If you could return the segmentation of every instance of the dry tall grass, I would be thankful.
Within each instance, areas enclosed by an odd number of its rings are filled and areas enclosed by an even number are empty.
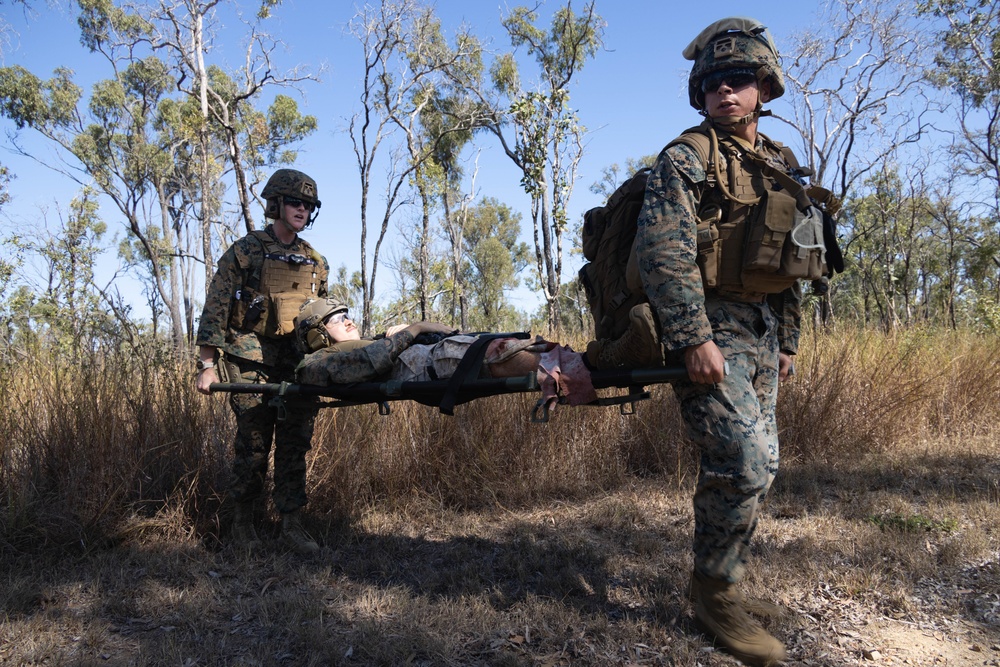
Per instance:
[[[216,534],[215,515],[224,490],[233,424],[224,397],[203,398],[194,392],[190,369],[161,360],[95,356],[72,367],[56,354],[39,352],[0,369],[0,399],[7,408],[0,416],[0,483],[4,499],[0,543],[7,553],[53,545],[85,548],[115,536],[124,526],[151,525],[164,513],[185,518],[174,530]],[[428,496],[448,507],[525,506],[543,499],[578,498],[619,485],[630,475],[658,475],[680,486],[696,471],[696,457],[688,446],[670,388],[661,385],[630,417],[613,408],[558,408],[547,426],[528,422],[535,395],[501,395],[459,406],[456,417],[447,417],[430,407],[404,402],[391,403],[391,415],[381,417],[373,406],[323,410],[318,421],[309,471],[312,510],[349,519],[373,505],[402,505],[414,497]],[[930,443],[941,436],[975,436],[1000,424],[1000,346],[996,338],[957,332],[910,331],[887,337],[858,329],[806,336],[797,360],[797,378],[781,387],[778,414],[784,461],[861,460],[875,452]]]
[[[191,369],[158,359],[89,358],[72,366],[61,356],[36,351],[0,369],[0,563],[7,576],[0,598],[0,664],[489,664],[733,664],[728,658],[711,655],[686,623],[682,598],[689,565],[690,497],[698,460],[684,437],[670,388],[658,386],[632,417],[611,408],[558,408],[547,426],[528,423],[534,395],[501,396],[460,406],[450,418],[428,407],[398,401],[385,418],[372,406],[322,410],[309,460],[309,526],[327,547],[321,560],[306,564],[274,547],[250,554],[226,550],[223,501],[233,423],[225,398],[196,395]],[[934,612],[999,625],[1000,567],[995,562],[1000,501],[996,437],[1000,414],[1000,341],[956,332],[911,331],[892,336],[843,329],[804,338],[795,380],[781,387],[778,416],[784,461],[755,544],[750,590],[773,592],[805,616],[778,632],[807,664],[836,666],[865,648],[852,636],[875,615],[924,623]]]

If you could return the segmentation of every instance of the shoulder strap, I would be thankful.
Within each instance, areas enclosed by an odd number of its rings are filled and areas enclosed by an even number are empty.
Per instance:
[[[269,234],[263,230],[253,230],[247,234],[247,238],[253,238],[260,244],[261,248],[262,258],[266,258],[268,251],[268,245],[273,241]],[[258,290],[260,283],[263,266],[263,261],[255,263],[244,287],[254,291]]]
[[[448,415],[454,415],[454,407],[457,403],[464,402],[459,395],[463,383],[478,380],[479,374],[488,345],[493,339],[506,337],[521,338],[529,337],[528,332],[519,332],[515,333],[503,333],[483,334],[479,335],[466,351],[449,381],[439,404],[439,409],[441,413]]]
[[[747,153],[747,157],[760,169],[764,175],[771,177],[784,187],[791,195],[795,197],[799,210],[806,211],[812,204],[804,187],[789,174],[773,166],[757,154],[753,153]]]
[[[667,146],[667,148],[675,145],[682,144],[687,146],[693,150],[698,156],[705,171],[708,174],[715,170],[710,169],[712,162],[711,140],[708,134],[703,130],[701,126],[696,126],[686,130],[679,136],[670,142]]]
[[[758,132],[758,135],[764,143],[769,145],[775,150],[779,152],[789,168],[789,171],[799,176],[806,177],[813,175],[813,170],[805,167],[801,166],[794,153],[790,147],[780,142],[774,140],[762,132]]]

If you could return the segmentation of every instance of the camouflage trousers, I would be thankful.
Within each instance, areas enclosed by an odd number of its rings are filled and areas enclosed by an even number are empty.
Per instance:
[[[318,405],[314,399],[285,399],[285,420],[279,420],[278,408],[268,404],[272,397],[261,394],[243,394],[231,393],[230,404],[236,417],[237,431],[234,442],[233,478],[228,492],[238,502],[250,502],[259,497],[264,487],[272,441],[274,445],[273,503],[279,512],[286,513],[299,509],[307,503],[306,486],[306,454],[310,448]],[[294,381],[294,365],[272,367],[230,356],[227,361],[230,382],[264,383],[269,382]]]
[[[700,449],[700,470],[694,500],[695,531],[693,546],[695,569],[707,577],[736,583],[745,573],[745,554],[757,525],[759,508],[778,470],[779,452],[775,415],[778,375],[777,321],[766,303],[754,304],[707,298],[706,307],[716,343],[728,362],[729,372],[723,381],[714,385],[698,384],[685,380],[675,382],[674,386],[688,434]]]

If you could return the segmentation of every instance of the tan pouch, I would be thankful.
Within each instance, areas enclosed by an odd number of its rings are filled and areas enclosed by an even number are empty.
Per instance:
[[[822,237],[822,213],[811,209],[804,212],[795,209],[793,229],[787,233],[781,250],[780,263],[777,271],[766,270],[744,270],[742,277],[743,288],[747,291],[771,294],[780,292],[790,287],[798,280],[815,280],[822,276],[826,270]]]
[[[294,330],[294,321],[299,312],[301,307],[308,297],[298,292],[283,292],[271,295],[271,306],[272,310],[269,322],[270,336],[280,337],[292,334]]]
[[[697,225],[697,263],[700,270],[704,288],[716,288],[719,284],[720,249],[721,245],[718,223],[721,218],[721,209],[717,207],[713,207],[701,213]]]
[[[762,200],[755,208],[756,215],[751,217],[744,256],[744,272],[777,272],[782,265],[783,249],[787,238],[795,223],[797,211],[795,198],[783,191],[768,191],[762,196]]]
[[[781,273],[790,276],[807,280],[816,280],[823,276],[826,271],[822,223],[822,212],[811,206],[806,212],[796,211],[794,227],[783,249],[781,265]]]

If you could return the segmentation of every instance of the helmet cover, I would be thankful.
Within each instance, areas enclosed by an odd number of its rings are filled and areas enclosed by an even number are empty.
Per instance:
[[[751,69],[756,72],[758,81],[769,80],[771,87],[770,100],[776,99],[783,94],[785,86],[778,53],[768,29],[757,20],[746,17],[729,17],[715,22],[704,29],[683,51],[683,58],[694,61],[688,82],[690,105],[701,112],[704,106],[704,95],[701,90],[703,79],[714,72],[735,69]]]
[[[274,172],[265,185],[261,193],[261,197],[266,200],[265,215],[270,218],[278,218],[278,197],[287,197],[300,200],[312,204],[317,211],[321,206],[321,202],[318,197],[318,190],[315,180],[300,171],[292,169],[279,169]]]

